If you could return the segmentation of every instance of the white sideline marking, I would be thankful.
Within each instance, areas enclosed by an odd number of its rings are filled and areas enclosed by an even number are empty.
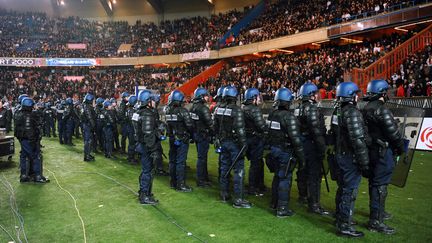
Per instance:
[[[87,241],[85,226],[84,222],[82,218],[79,210],[77,206],[77,202],[74,196],[68,191],[61,186],[58,181],[55,175],[55,173],[48,169],[47,169],[53,176],[59,188],[68,194],[72,199],[73,200],[75,209],[79,218],[81,222],[83,232],[84,242],[86,243]]]

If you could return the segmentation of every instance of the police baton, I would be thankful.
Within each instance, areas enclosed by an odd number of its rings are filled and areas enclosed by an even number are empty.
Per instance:
[[[328,193],[330,192],[329,187],[328,181],[324,165],[324,159],[321,164],[322,169],[325,181],[326,187]]]
[[[243,153],[246,148],[246,145],[243,145],[243,146],[239,152],[236,156],[232,164],[229,169],[224,176],[224,178],[227,178],[231,171],[234,167],[238,160],[239,160]]]

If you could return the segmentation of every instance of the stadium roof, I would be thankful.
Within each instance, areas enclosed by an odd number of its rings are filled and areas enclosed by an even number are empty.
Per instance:
[[[117,17],[126,16],[155,15],[181,13],[217,12],[235,8],[240,8],[252,4],[256,4],[260,0],[241,0],[237,1],[223,0],[0,0],[0,8],[19,11],[28,11],[45,12],[49,15],[66,16],[76,16],[90,18],[113,16]]]

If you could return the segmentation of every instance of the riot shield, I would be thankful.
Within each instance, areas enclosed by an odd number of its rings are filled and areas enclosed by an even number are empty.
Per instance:
[[[390,108],[393,113],[396,120],[399,121],[399,125],[401,132],[404,132],[405,143],[406,149],[402,155],[395,157],[396,163],[395,169],[394,169],[391,181],[390,183],[398,187],[404,187],[406,183],[414,156],[416,145],[422,124],[425,112],[424,109],[415,107],[402,105],[388,102],[390,103],[385,104]]]

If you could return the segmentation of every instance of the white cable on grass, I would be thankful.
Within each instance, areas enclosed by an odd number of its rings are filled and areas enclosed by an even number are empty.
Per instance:
[[[2,175],[5,181],[1,180],[1,181],[3,185],[7,190],[10,193],[9,200],[11,210],[14,217],[15,223],[17,222],[17,218],[18,218],[19,226],[15,226],[14,228],[16,232],[18,242],[22,242],[20,237],[21,233],[24,235],[25,242],[28,243],[27,237],[25,233],[24,226],[24,219],[22,215],[19,212],[18,205],[17,207],[16,201],[15,192],[12,186],[2,172]]]
[[[47,169],[53,176],[59,188],[68,194],[72,199],[74,203],[74,207],[81,222],[83,232],[84,242],[85,243],[87,242],[86,231],[84,222],[82,217],[81,216],[80,212],[77,206],[77,202],[74,196],[68,191],[61,186],[56,177],[54,172],[48,169]]]
[[[167,218],[170,222],[183,231],[189,236],[191,236],[197,240],[201,242],[207,242],[194,235],[190,232],[185,229],[184,227],[177,223],[175,219],[167,214],[163,211],[157,206],[156,205],[152,205],[154,208]],[[135,195],[138,195],[138,193],[128,186],[122,183],[111,177],[99,172],[94,172],[76,171],[72,171],[76,173],[92,174],[96,174],[106,178],[106,179],[110,180],[115,183],[125,188],[130,191]]]
[[[10,233],[0,224],[0,228],[14,241],[12,242],[16,242],[16,241]]]

